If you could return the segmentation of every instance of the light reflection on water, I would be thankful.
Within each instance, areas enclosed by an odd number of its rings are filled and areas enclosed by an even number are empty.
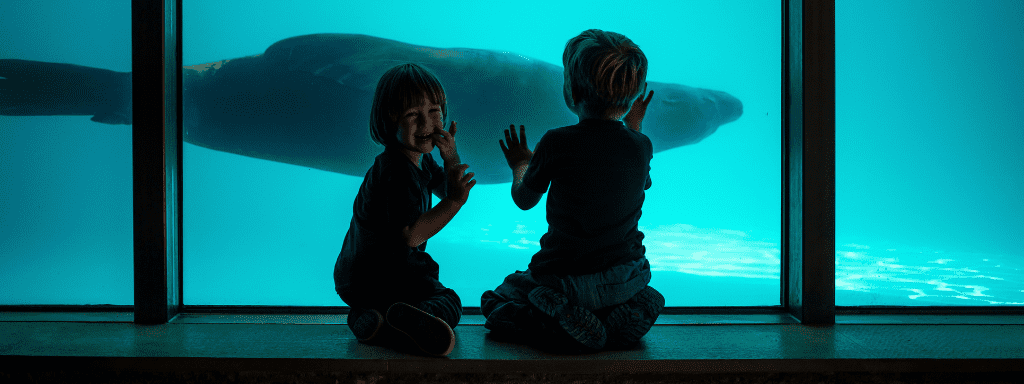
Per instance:
[[[876,247],[853,243],[837,245],[836,258],[836,275],[837,305],[1024,305],[1024,292],[1020,279],[1021,265],[1006,255],[966,254],[952,254],[924,248],[902,247]],[[844,304],[841,291],[872,293],[879,293],[902,297],[900,302],[881,302]]]
[[[778,243],[751,239],[747,233],[737,230],[700,228],[685,224],[676,224],[651,228],[641,227],[640,229],[645,235],[644,243],[647,249],[647,256],[654,271],[672,271],[704,276],[752,278],[757,279],[779,279],[781,266]]]
[[[1006,255],[954,254],[922,248],[876,248],[861,244],[849,243],[836,246],[836,277],[837,305],[1024,305],[1024,285],[1020,282],[1021,266]],[[693,276],[714,277],[724,285],[741,280],[747,282],[774,280],[778,285],[781,265],[779,243],[755,238],[744,231],[729,229],[702,228],[686,224],[639,227],[645,235],[646,254],[654,272],[676,272],[680,274],[656,274],[662,277],[651,282],[653,287],[667,279],[688,279]],[[546,229],[543,225],[538,229],[518,222],[496,227],[506,232],[504,236],[490,223],[479,230],[488,234],[486,239],[465,238],[452,244],[462,246],[476,241],[485,254],[504,251],[518,251],[514,257],[519,263],[506,263],[516,269],[525,269],[531,255],[539,249],[538,239]],[[690,292],[670,292],[669,295],[689,296]]]

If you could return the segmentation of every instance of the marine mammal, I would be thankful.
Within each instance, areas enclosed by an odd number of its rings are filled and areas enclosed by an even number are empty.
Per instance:
[[[183,67],[183,140],[192,144],[241,155],[362,177],[382,148],[371,141],[368,130],[369,111],[377,81],[386,70],[399,63],[416,62],[434,71],[444,87],[448,97],[448,120],[458,121],[457,144],[462,161],[468,165],[480,184],[511,182],[511,175],[497,142],[510,124],[524,125],[532,147],[546,130],[574,124],[579,120],[566,106],[562,94],[563,76],[562,67],[506,51],[465,48],[433,48],[360,34],[315,34],[286,38],[271,45],[263,54]],[[0,115],[94,114],[94,121],[112,124],[130,124],[130,87],[123,86],[131,74],[73,65],[12,60],[0,60]],[[725,92],[669,83],[647,82],[655,94],[644,119],[643,132],[651,139],[655,152],[695,143],[742,116],[742,102]],[[46,91],[34,87],[32,76],[48,76]]]

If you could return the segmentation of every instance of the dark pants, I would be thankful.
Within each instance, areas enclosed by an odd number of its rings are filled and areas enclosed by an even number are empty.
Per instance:
[[[530,271],[518,271],[507,276],[502,284],[495,289],[484,292],[481,298],[481,310],[486,319],[485,327],[491,331],[512,336],[518,336],[540,340],[550,337],[558,338],[564,333],[556,321],[531,305],[528,298],[530,291],[539,286],[546,286],[564,294],[570,299],[570,304],[580,306],[591,311],[603,321],[609,312],[617,305],[627,301],[647,286],[651,278],[650,265],[645,257],[637,261],[614,267],[608,270],[590,275],[566,276],[535,274]]]
[[[454,290],[444,287],[438,282],[432,293],[421,294],[373,288],[368,288],[359,290],[353,289],[339,293],[343,301],[352,308],[369,309],[375,309],[385,316],[391,305],[398,302],[403,302],[426,312],[441,319],[454,329],[461,320],[462,312],[461,300]]]

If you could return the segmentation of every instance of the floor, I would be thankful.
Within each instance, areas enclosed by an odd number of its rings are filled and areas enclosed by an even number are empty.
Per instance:
[[[183,314],[164,325],[143,326],[132,323],[132,313],[7,313],[0,314],[0,373],[44,362],[69,370],[82,369],[181,371],[292,371],[492,374],[541,372],[565,374],[626,373],[666,374],[730,372],[991,372],[1024,371],[1024,319],[1020,316],[994,316],[860,315],[838,316],[834,326],[804,326],[787,315],[664,315],[636,349],[575,355],[546,351],[490,337],[480,315],[467,315],[456,329],[457,345],[447,358],[435,358],[358,343],[344,324],[346,315],[247,315]]]

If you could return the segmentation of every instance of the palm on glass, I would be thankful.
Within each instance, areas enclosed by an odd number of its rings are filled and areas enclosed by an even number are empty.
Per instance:
[[[473,172],[466,174],[463,173],[468,169],[469,165],[465,164],[460,164],[447,170],[448,182],[449,188],[447,197],[460,204],[464,204],[468,200],[468,196],[470,191],[476,183],[476,180],[473,180]]]
[[[520,131],[518,135],[514,131],[514,125],[510,125],[510,129],[504,131],[505,139],[508,143],[508,147],[502,140],[499,140],[499,144],[502,150],[510,168],[515,170],[517,166],[523,162],[529,162],[532,157],[532,152],[527,146],[524,126],[520,124]]]
[[[448,132],[440,128],[435,129],[432,135],[433,143],[439,150],[442,160],[447,163],[458,164],[461,162],[458,154],[454,136],[456,133],[456,122],[452,120]]]
[[[645,115],[647,107],[653,97],[654,90],[647,93],[647,84],[645,83],[643,92],[641,92],[640,97],[635,100],[631,107],[630,111],[623,117],[623,121],[627,127],[640,133],[642,121]],[[647,95],[646,99],[644,96],[645,92]]]

